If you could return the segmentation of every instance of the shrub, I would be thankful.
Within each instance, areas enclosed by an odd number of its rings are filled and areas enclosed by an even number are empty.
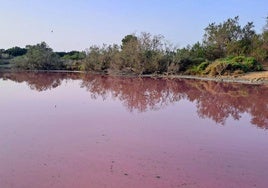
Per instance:
[[[198,66],[198,70],[203,71],[204,71],[209,64],[209,62],[204,62],[199,65]]]
[[[245,61],[245,57],[243,56],[236,56],[234,57],[229,59],[229,61],[241,63]]]
[[[200,71],[198,70],[198,66],[195,65],[189,68],[185,71],[185,74],[193,75],[200,74]]]
[[[262,65],[258,62],[257,62],[255,58],[251,57],[239,56],[235,56],[237,57],[230,57],[222,59],[220,59],[215,62],[211,64],[206,68],[205,73],[208,74],[215,76],[215,75],[230,74],[235,72],[239,70],[240,74],[242,72],[259,71],[263,70],[263,69]]]
[[[202,58],[186,58],[182,59],[177,63],[178,67],[178,71],[181,72],[186,71],[187,74],[187,70],[193,69],[195,67],[199,65],[203,62],[206,61]]]
[[[46,70],[61,69],[63,65],[62,61],[60,61],[59,57],[55,52],[54,54],[53,50],[44,42],[41,43],[36,45],[30,45],[25,48],[27,48],[27,52],[25,55],[16,57],[13,61],[13,62],[17,68],[21,69],[40,70]]]
[[[204,62],[198,65],[195,65],[191,67],[188,69],[187,70],[185,73],[187,74],[194,75],[199,74],[203,74],[204,71],[209,64],[209,62]]]
[[[226,71],[226,69],[228,65],[226,62],[218,61],[219,62],[215,62],[209,65],[204,72],[205,74],[209,74],[213,76],[219,75],[223,75]]]

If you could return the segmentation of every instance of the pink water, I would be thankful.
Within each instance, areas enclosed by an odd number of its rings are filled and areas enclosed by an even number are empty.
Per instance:
[[[209,82],[190,80],[109,77],[93,75],[58,73],[0,73],[0,188],[141,188],[171,188],[180,187],[193,188],[197,187],[204,188],[247,188],[251,187],[268,188],[268,87],[250,85]]]

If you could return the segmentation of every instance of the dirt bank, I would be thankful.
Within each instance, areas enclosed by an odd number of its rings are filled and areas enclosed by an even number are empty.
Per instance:
[[[176,78],[189,79],[194,79],[211,81],[224,82],[234,82],[238,83],[255,84],[263,84],[268,85],[268,71],[263,71],[261,72],[256,72],[246,73],[241,75],[231,76],[210,76],[206,75],[204,76],[180,75],[167,75],[163,76],[163,75],[158,76],[158,75],[154,77]]]

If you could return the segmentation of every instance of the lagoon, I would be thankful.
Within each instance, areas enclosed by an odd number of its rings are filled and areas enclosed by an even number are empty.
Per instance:
[[[240,187],[268,187],[268,180],[266,176],[268,172],[268,85],[253,85],[182,79],[148,78],[110,76],[75,73],[0,72],[0,187],[7,188],[63,188],[71,188],[75,187],[84,188],[123,188],[127,187],[131,188],[144,187],[148,188],[191,187],[211,188]]]

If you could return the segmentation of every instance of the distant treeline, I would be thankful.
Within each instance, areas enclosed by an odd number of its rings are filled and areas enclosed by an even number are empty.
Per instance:
[[[120,74],[135,74],[139,75],[148,74],[199,74],[219,75],[238,74],[246,72],[263,70],[262,63],[268,61],[268,16],[266,19],[266,24],[263,29],[262,33],[256,33],[253,22],[249,22],[244,26],[239,25],[239,17],[235,17],[218,24],[212,23],[206,27],[202,42],[198,42],[183,48],[177,48],[166,41],[162,35],[153,35],[143,32],[139,35],[133,34],[126,35],[121,41],[121,45],[113,44],[114,45],[92,46],[85,51],[55,52],[44,42],[34,45],[29,45],[24,48],[14,47],[6,50],[0,49],[0,68],[5,66],[9,68],[33,70],[73,70]]]

